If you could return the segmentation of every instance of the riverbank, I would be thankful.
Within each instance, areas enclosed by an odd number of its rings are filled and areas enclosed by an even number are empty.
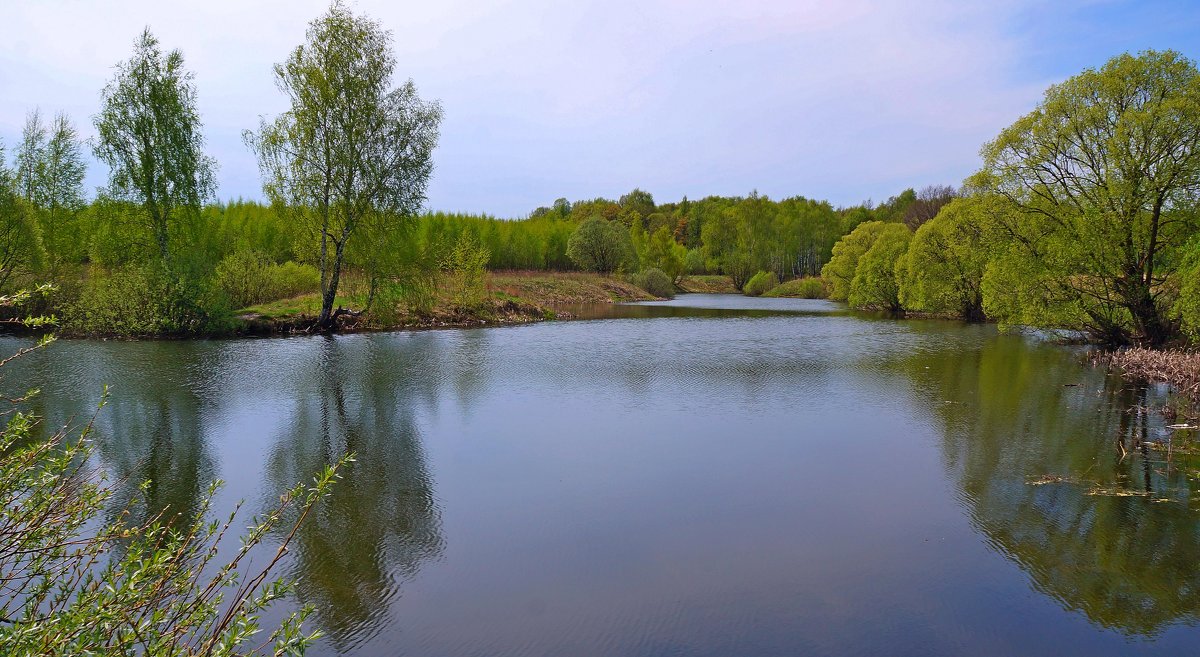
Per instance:
[[[356,316],[347,313],[339,318],[339,330],[347,332],[471,327],[521,324],[560,318],[562,306],[658,300],[658,298],[619,278],[579,272],[506,271],[488,273],[480,302],[465,305],[455,302],[448,290],[437,290],[428,308],[416,309],[400,304],[395,309]],[[238,311],[230,333],[234,335],[277,335],[309,332],[319,313],[320,297],[314,293],[249,307]],[[351,308],[362,308],[365,299],[347,297],[338,299],[338,305]]]

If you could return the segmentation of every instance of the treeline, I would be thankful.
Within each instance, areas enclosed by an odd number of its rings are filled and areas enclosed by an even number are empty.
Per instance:
[[[1174,341],[1200,341],[1200,73],[1194,63],[1175,52],[1124,54],[1048,89],[1041,104],[983,147],[983,168],[965,182],[965,196],[947,205],[931,219],[916,226],[892,221],[863,222],[838,242],[822,272],[834,298],[862,308],[918,312],[1075,332],[1109,345],[1136,343],[1158,346]]]
[[[30,114],[9,166],[0,152],[0,293],[49,282],[57,286],[51,307],[70,330],[87,333],[149,334],[224,330],[239,308],[320,290],[321,251],[314,227],[276,205],[244,200],[206,204],[176,215],[159,231],[135,199],[116,199],[105,190],[92,200],[84,198],[85,146],[67,117],[59,115],[48,126],[37,109]],[[745,197],[714,197],[657,204],[649,193],[636,189],[618,199],[559,200],[515,221],[483,215],[436,213],[392,217],[370,229],[371,237],[348,244],[344,253],[344,292],[354,297],[427,302],[435,277],[455,265],[454,254],[466,248],[493,270],[581,270],[625,274],[666,297],[683,274],[729,274],[740,289],[757,271],[770,271],[775,281],[819,275],[839,239],[863,222],[880,221],[918,225],[956,194],[951,187],[930,187],[919,191],[907,190],[881,204],[836,208],[827,202],[794,197],[776,201],[753,192]]]

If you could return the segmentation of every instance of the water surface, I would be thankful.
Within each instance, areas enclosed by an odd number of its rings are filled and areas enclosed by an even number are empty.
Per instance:
[[[227,480],[218,508],[243,499],[252,510],[267,508],[279,491],[351,451],[358,456],[317,516],[301,530],[285,572],[300,579],[296,600],[317,606],[315,621],[328,634],[312,655],[1180,655],[1200,649],[1200,516],[1192,461],[1145,446],[1167,440],[1161,420],[1139,409],[1163,403],[1163,390],[1131,386],[1082,364],[1079,351],[983,326],[936,321],[895,321],[859,314],[825,301],[687,295],[671,302],[607,308],[600,319],[501,328],[274,339],[174,342],[61,341],[6,372],[8,385],[43,389],[36,408],[52,425],[89,416],[106,383],[111,401],[98,417],[98,462],[116,476],[152,480],[151,505],[191,511],[213,477]]]

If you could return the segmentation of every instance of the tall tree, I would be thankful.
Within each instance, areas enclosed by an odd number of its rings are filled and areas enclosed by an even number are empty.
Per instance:
[[[49,128],[49,138],[41,152],[33,200],[37,210],[37,222],[51,278],[57,275],[58,267],[64,262],[78,258],[80,246],[75,224],[79,212],[84,205],[83,183],[86,170],[82,145],[75,128],[65,114],[57,114]]]
[[[41,120],[40,110],[36,108],[28,114],[22,133],[21,141],[16,151],[14,160],[16,189],[19,196],[28,204],[36,204],[37,190],[42,173],[47,131]]]
[[[1163,293],[1176,288],[1173,252],[1188,238],[1200,185],[1200,75],[1194,63],[1175,52],[1147,51],[1136,56],[1125,54],[1114,58],[1099,69],[1090,69],[1048,89],[1039,107],[1009,127],[983,149],[984,167],[971,184],[1004,196],[1018,209],[1004,223],[1015,247],[1012,257],[1028,261],[1009,263],[1014,271],[1038,272],[1038,290],[1028,298],[1074,307],[1084,319],[1083,326],[1097,337],[1114,343],[1135,339],[1159,345],[1169,336]]]
[[[277,206],[300,217],[314,227],[319,243],[319,262],[322,305],[317,326],[332,329],[344,308],[333,308],[346,259],[347,244],[362,225],[369,222],[393,222],[414,215],[423,205],[442,113],[439,103],[421,101],[412,80],[393,88],[396,63],[391,44],[393,34],[368,17],[354,15],[340,2],[335,2],[325,15],[310,23],[305,43],[295,49],[287,59],[274,67],[277,86],[287,96],[291,108],[272,121],[263,121],[257,134],[246,132],[246,141],[258,156],[266,193]]]
[[[214,161],[203,153],[202,126],[196,105],[195,75],[185,69],[182,54],[176,49],[164,55],[157,40],[147,28],[136,41],[132,58],[118,65],[116,74],[102,93],[102,110],[93,118],[98,134],[94,147],[95,156],[111,168],[106,194],[139,205],[164,263],[170,260],[169,239],[171,225],[189,213],[196,213],[214,191],[213,175]]]
[[[12,292],[10,285],[15,276],[30,268],[37,260],[39,249],[28,203],[23,200],[16,187],[17,175],[6,166],[3,143],[0,141],[0,293]]]

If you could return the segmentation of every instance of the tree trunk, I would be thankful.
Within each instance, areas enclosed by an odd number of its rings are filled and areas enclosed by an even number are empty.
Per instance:
[[[1158,347],[1164,344],[1169,336],[1169,331],[1153,298],[1148,284],[1138,282],[1133,285],[1126,295],[1126,306],[1133,318],[1138,334],[1139,341],[1150,347]]]
[[[333,307],[336,298],[340,277],[340,271],[342,266],[345,240],[335,241],[335,248],[334,261],[329,274],[328,284],[322,292],[322,307],[316,326],[319,330],[327,332],[335,329],[336,318]]]

